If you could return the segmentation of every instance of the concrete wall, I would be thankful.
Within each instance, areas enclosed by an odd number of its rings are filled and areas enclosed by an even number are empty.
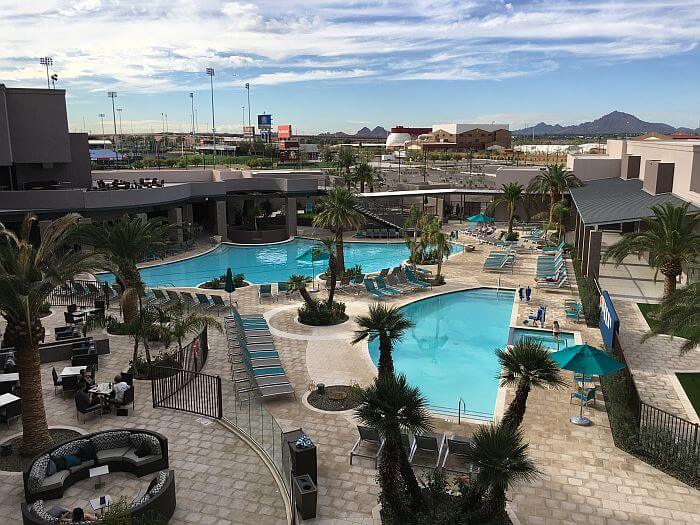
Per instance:
[[[86,188],[90,187],[92,182],[91,175],[91,165],[88,142],[88,135],[85,133],[70,133],[69,137],[71,154],[70,177],[73,187],[80,188]]]
[[[0,166],[9,166],[12,162],[12,155],[10,141],[10,134],[9,123],[7,113],[7,109],[6,92],[2,85],[0,85]]]
[[[163,179],[167,183],[202,182],[210,182],[214,180],[211,169],[204,170],[193,168],[187,170],[183,169],[179,170],[164,169],[160,170],[121,170],[93,171],[91,175],[92,181],[103,180],[109,180],[120,179],[130,181],[134,180],[138,181],[141,178],[152,178]]]
[[[496,188],[501,188],[502,184],[519,183],[526,187],[534,177],[535,177],[542,171],[536,167],[501,167],[496,170],[494,183]]]
[[[614,158],[607,155],[584,155],[580,156],[576,155],[567,155],[567,168],[572,171],[576,177],[585,182],[585,181],[609,178],[619,177],[622,169],[621,158]]]

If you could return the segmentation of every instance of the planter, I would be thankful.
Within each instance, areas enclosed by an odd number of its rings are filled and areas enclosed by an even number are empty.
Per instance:
[[[314,322],[310,320],[303,320],[299,315],[298,320],[300,324],[308,326],[333,326],[341,324],[347,322],[350,317],[343,313],[343,318],[338,319],[331,322]]]

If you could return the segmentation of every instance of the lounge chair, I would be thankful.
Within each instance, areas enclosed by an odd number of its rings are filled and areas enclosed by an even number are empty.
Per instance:
[[[259,297],[259,302],[262,303],[262,300],[268,298],[274,302],[276,299],[276,295],[272,293],[272,284],[260,284],[258,289]]]
[[[386,277],[386,282],[393,288],[398,290],[402,293],[409,293],[415,291],[419,289],[417,286],[408,284],[401,284],[398,280],[397,276],[395,274],[391,274]]]
[[[409,462],[413,462],[416,458],[416,455],[429,455],[434,457],[435,461],[435,468],[439,467],[443,449],[445,442],[445,433],[426,433],[415,436],[415,445],[413,449],[413,453],[409,458]]]
[[[384,239],[388,239],[389,236],[388,231],[387,229],[381,229],[380,232],[380,238]]]
[[[177,303],[181,301],[180,295],[176,292],[172,290],[166,290],[167,295],[169,299],[167,303]]]
[[[386,283],[381,276],[377,276],[374,280],[379,291],[380,291],[388,295],[394,295],[392,296],[400,295],[400,291],[394,288],[389,287]]]
[[[573,399],[577,399],[581,404],[581,402],[587,406],[591,400],[595,406],[596,402],[596,387],[588,389],[584,392],[572,392],[570,395],[570,403]]]
[[[195,295],[197,299],[200,306],[206,310],[207,310],[212,308],[216,306],[214,304],[210,302],[209,298],[204,294],[200,293],[196,293]]]
[[[469,474],[473,472],[474,468],[473,464],[465,459],[468,452],[472,446],[473,442],[472,438],[468,437],[456,436],[447,440],[446,451],[442,464],[442,468],[449,472],[465,473]],[[462,469],[456,466],[448,465],[448,460],[451,459],[460,460]]]
[[[407,269],[405,273],[405,275],[409,282],[415,284],[424,288],[432,288],[432,284],[419,280],[413,272],[409,269]]]
[[[354,237],[359,238],[365,238],[366,236],[365,231],[363,230],[357,230],[355,234],[354,233]]]
[[[191,308],[199,307],[199,303],[192,294],[193,293],[187,292],[181,292],[180,295],[182,300],[184,304]]]
[[[579,321],[583,312],[582,305],[578,304],[572,309],[567,309],[565,310],[565,314],[567,319],[572,319],[577,322]]]
[[[357,427],[359,435],[359,438],[353,447],[350,452],[350,463],[352,466],[352,461],[354,456],[369,458],[374,460],[375,464],[375,468],[377,468],[379,456],[384,445],[384,441],[376,430],[358,425]],[[376,449],[371,453],[363,453],[357,452],[358,448],[363,445],[368,445]]]
[[[538,247],[539,250],[545,253],[549,253],[560,252],[564,250],[566,245],[564,241],[562,239],[557,246],[544,246]]]
[[[410,435],[405,433],[401,433],[400,437],[401,441],[401,445],[404,449],[408,458],[410,458],[413,456],[413,452],[416,445],[415,438]]]
[[[561,288],[564,284],[568,283],[568,275],[563,275],[556,281],[540,281],[535,283],[537,288],[548,289],[557,289]]]
[[[367,292],[372,295],[378,298],[385,298],[392,295],[384,292],[376,288],[374,282],[368,279],[364,279],[363,283]]]
[[[228,308],[228,306],[224,301],[222,297],[218,295],[209,295],[211,296],[207,296],[211,299],[213,307],[214,308],[220,310],[224,310]]]
[[[290,299],[292,295],[293,292],[289,282],[285,281],[286,282],[278,282],[277,285],[278,296],[280,295],[284,295],[285,299]]]

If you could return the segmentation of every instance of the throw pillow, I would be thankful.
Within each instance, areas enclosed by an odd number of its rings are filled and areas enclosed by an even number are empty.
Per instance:
[[[55,457],[52,461],[55,463],[57,472],[58,471],[64,470],[67,468],[66,463],[64,457]]]
[[[151,455],[150,447],[145,444],[141,444],[135,451],[135,455],[140,458],[150,455]]]
[[[52,475],[56,473],[57,471],[57,467],[56,463],[52,460],[49,460],[46,469],[46,475],[47,477]]]
[[[152,489],[157,485],[158,481],[158,477],[157,476],[153,478],[148,487],[147,492],[148,493],[150,494]]]
[[[75,455],[69,454],[65,456],[64,455],[65,465],[66,463],[66,468],[70,468],[75,466],[79,466],[82,462],[80,457],[79,457]]]
[[[77,455],[84,461],[96,460],[96,450],[94,446],[91,442],[89,442],[82,446],[78,451]]]

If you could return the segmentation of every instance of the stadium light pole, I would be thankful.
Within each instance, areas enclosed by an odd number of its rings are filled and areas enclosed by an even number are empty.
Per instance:
[[[247,92],[248,113],[248,125],[250,128],[251,124],[251,117],[250,96],[250,83],[246,82],[245,84],[245,88]]]
[[[191,112],[192,130],[192,134],[194,138],[195,132],[195,123],[194,102],[194,92],[189,92],[189,96],[191,100]]]
[[[167,134],[169,131],[168,121],[168,117],[167,113],[164,114],[165,120],[165,133]]]
[[[118,154],[117,128],[116,123],[116,113],[115,102],[114,100],[117,96],[117,92],[113,91],[108,91],[108,97],[111,98],[113,111],[114,138],[115,152],[115,165],[116,165]]]
[[[51,57],[46,56],[40,58],[40,64],[46,66],[47,88],[50,89],[50,81],[49,66],[53,66],[53,62]]]
[[[216,143],[215,122],[214,99],[213,82],[213,78],[215,73],[213,68],[206,68],[206,73],[210,78],[211,101],[212,121],[212,129],[213,151],[213,169],[215,169],[216,163]]]
[[[161,112],[162,130],[162,134],[165,134],[165,121],[164,112]]]
[[[242,106],[242,124],[243,128],[245,128],[245,106]],[[242,130],[244,131],[246,130]]]
[[[104,146],[105,146],[104,141],[104,137],[105,133],[104,128],[104,119],[106,115],[103,113],[99,113],[99,115],[98,115],[101,120],[102,132],[103,145],[103,149],[105,149]]]

